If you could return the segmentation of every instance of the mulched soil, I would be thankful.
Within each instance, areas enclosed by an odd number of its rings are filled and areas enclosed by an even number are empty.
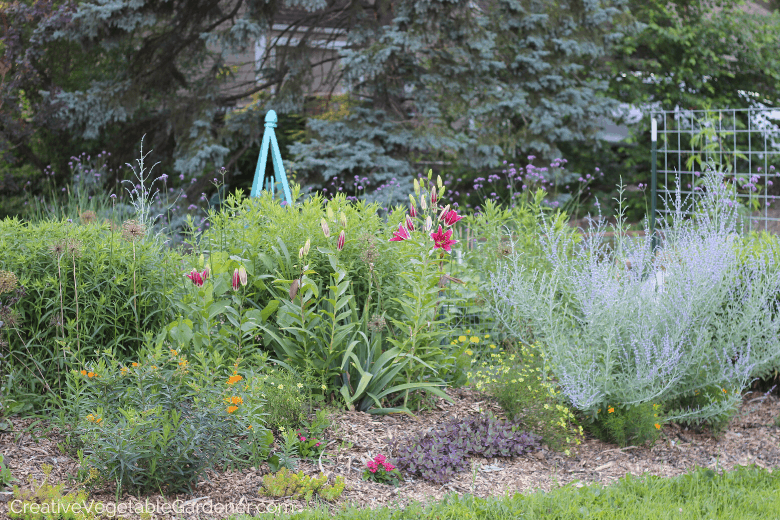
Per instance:
[[[665,426],[660,440],[653,446],[620,448],[588,437],[571,457],[548,450],[510,459],[475,459],[476,477],[472,471],[463,472],[446,485],[436,485],[410,476],[397,488],[360,480],[365,462],[379,453],[390,455],[388,446],[392,440],[435,428],[453,418],[488,412],[501,416],[501,410],[486,396],[469,388],[447,390],[453,403],[438,399],[433,409],[416,415],[377,416],[356,412],[343,412],[332,417],[332,425],[325,435],[328,440],[326,455],[320,462],[300,464],[299,469],[312,476],[324,471],[330,478],[340,475],[346,479],[347,488],[335,506],[349,503],[362,507],[389,505],[401,506],[412,501],[430,502],[450,493],[495,496],[538,489],[547,490],[573,482],[579,486],[595,482],[607,484],[629,474],[639,476],[645,473],[666,477],[676,476],[688,472],[697,466],[720,470],[749,465],[772,469],[780,467],[780,429],[774,423],[780,412],[780,399],[775,395],[745,394],[740,411],[720,437],[671,425]],[[193,495],[135,497],[124,495],[120,499],[125,519],[140,518],[136,513],[143,504],[157,504],[155,518],[227,518],[232,504],[233,512],[299,511],[307,507],[302,501],[261,497],[257,494],[262,476],[270,470],[264,465],[238,472],[209,472],[207,480],[199,483]],[[49,483],[65,483],[65,489],[74,489],[78,462],[60,452],[57,445],[64,440],[54,432],[41,437],[42,423],[28,431],[31,419],[10,419],[14,430],[0,432],[0,449],[13,475],[29,487],[29,479],[43,480],[42,464],[52,465]],[[115,504],[114,489],[92,495],[93,500]],[[159,514],[165,502],[172,507],[176,500],[183,515]],[[0,518],[7,516],[10,496],[6,493],[0,504]]]

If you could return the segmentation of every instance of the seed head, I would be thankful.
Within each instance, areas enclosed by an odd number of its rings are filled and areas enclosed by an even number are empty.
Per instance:
[[[142,224],[135,220],[128,220],[123,223],[122,230],[122,236],[126,241],[131,242],[135,242],[145,237],[146,233],[146,227]]]
[[[66,250],[69,255],[73,257],[77,257],[80,256],[81,250],[81,242],[76,239],[72,239],[67,241],[66,246]]]
[[[16,289],[18,283],[18,279],[16,275],[12,272],[6,271],[0,271],[0,294],[10,292]]]
[[[87,225],[94,223],[97,219],[96,212],[89,210],[79,214],[82,224]]]
[[[59,241],[52,244],[49,248],[50,252],[57,257],[61,256],[67,249],[67,242],[63,241]]]
[[[372,332],[381,332],[386,326],[386,321],[383,316],[376,314],[372,316],[372,318],[367,324],[367,328]]]

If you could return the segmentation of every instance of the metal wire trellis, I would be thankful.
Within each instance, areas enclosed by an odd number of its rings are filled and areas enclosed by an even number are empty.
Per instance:
[[[663,194],[658,212],[669,216],[675,211],[676,179],[680,175],[680,195],[685,199],[694,194],[701,195],[704,171],[711,166],[737,186],[737,201],[746,206],[741,213],[740,231],[744,233],[747,224],[747,232],[764,230],[780,235],[780,209],[772,207],[780,192],[780,182],[774,187],[775,177],[780,176],[780,108],[755,107],[746,109],[681,110],[651,110],[651,120],[657,121],[658,157],[653,157],[653,166],[658,175],[658,188],[651,194],[654,203],[659,202],[658,195]],[[680,211],[685,215],[691,215],[691,211]]]

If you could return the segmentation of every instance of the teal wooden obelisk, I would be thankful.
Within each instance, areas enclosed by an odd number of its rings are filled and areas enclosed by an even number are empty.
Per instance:
[[[277,116],[274,110],[269,110],[266,115],[264,125],[265,127],[259,156],[252,187],[250,197],[258,197],[263,189],[262,183],[265,175],[267,159],[270,150],[274,171],[274,177],[276,181],[281,183],[281,184],[287,206],[292,206],[292,199],[290,190],[283,165],[280,151],[275,134],[274,128],[277,126]],[[275,192],[275,184],[271,179],[267,179],[265,189],[271,192],[273,199]]]

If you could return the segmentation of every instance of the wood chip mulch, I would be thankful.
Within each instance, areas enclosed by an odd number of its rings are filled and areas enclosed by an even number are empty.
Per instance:
[[[332,424],[325,436],[328,441],[325,455],[320,462],[300,464],[299,469],[310,475],[317,475],[322,469],[330,477],[343,476],[347,483],[345,493],[331,508],[352,504],[360,507],[401,506],[413,501],[428,502],[440,499],[448,493],[471,494],[484,497],[551,489],[572,482],[579,486],[590,483],[611,483],[628,474],[639,476],[645,473],[668,478],[688,472],[697,466],[727,471],[737,466],[755,465],[769,469],[780,467],[780,429],[774,424],[780,413],[780,399],[777,395],[745,394],[739,414],[731,421],[725,433],[718,437],[673,425],[665,425],[661,439],[652,446],[620,448],[588,437],[571,457],[547,450],[509,459],[473,459],[476,475],[470,470],[460,474],[446,485],[436,485],[415,477],[409,477],[397,488],[360,480],[366,462],[380,452],[391,457],[388,447],[391,441],[435,428],[453,418],[488,412],[501,416],[500,408],[485,395],[468,388],[447,390],[453,401],[437,400],[433,410],[421,412],[414,417],[404,415],[378,416],[357,412],[343,412],[332,417]],[[161,519],[227,518],[231,512],[255,514],[270,511],[299,511],[307,507],[303,501],[258,497],[261,477],[270,470],[264,465],[238,472],[208,472],[208,479],[198,484],[194,494],[170,496],[153,495],[141,497],[121,496],[118,505],[124,508],[121,516],[128,519],[140,518],[139,508],[156,504],[153,517]],[[13,427],[0,432],[0,450],[13,475],[28,487],[30,477],[40,483],[43,479],[42,464],[52,465],[49,483],[65,483],[65,490],[75,489],[78,461],[62,453],[57,447],[63,440],[56,432],[42,435],[44,423],[30,428],[31,419],[9,419]],[[106,489],[103,493],[93,494],[92,499],[117,507],[114,489]],[[11,496],[0,492],[0,518],[7,517]],[[184,514],[161,514],[163,503],[178,507]]]

